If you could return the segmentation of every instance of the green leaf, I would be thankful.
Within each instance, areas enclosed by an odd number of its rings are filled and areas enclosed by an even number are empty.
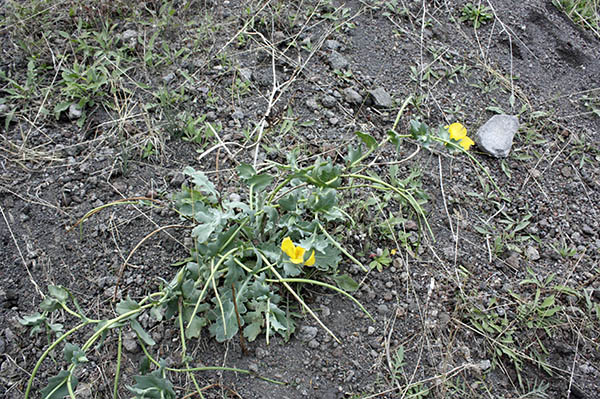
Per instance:
[[[192,180],[197,190],[204,194],[212,203],[216,203],[218,199],[218,193],[214,185],[209,180],[204,173],[200,171],[196,171],[190,167],[186,167],[183,172],[186,175],[192,177]]]
[[[176,399],[176,394],[173,388],[173,384],[167,379],[162,376],[162,369],[153,371],[150,375],[134,376],[134,380],[136,381],[136,385],[132,387],[126,386],[130,391],[136,394],[135,398],[142,399]]]
[[[266,174],[259,174],[254,176],[247,180],[247,182],[250,186],[254,188],[255,191],[259,192],[265,189],[272,182],[273,178],[273,176]]]
[[[348,153],[345,158],[346,161],[348,165],[349,165],[355,162],[360,159],[360,158],[363,154],[361,147],[361,146],[356,147],[356,148],[350,145],[348,147]]]
[[[136,319],[132,319],[130,322],[132,329],[136,332],[138,336],[146,345],[151,346],[155,345],[156,343],[151,337],[143,328],[140,324]]]
[[[196,212],[195,218],[198,224],[192,231],[192,236],[197,238],[199,243],[206,243],[213,232],[217,231],[217,232],[221,231],[223,226],[226,222],[233,214],[229,212],[224,213],[217,209],[206,207],[204,207]]]
[[[85,352],[81,350],[78,346],[70,343],[66,343],[64,350],[64,354],[65,360],[69,363],[77,364],[87,362],[88,360],[85,355]]]
[[[343,275],[332,276],[331,278],[335,281],[339,288],[340,288],[346,291],[352,292],[357,290],[359,286],[359,284],[355,281],[347,274],[343,274]]]
[[[60,286],[56,286],[52,285],[48,287],[49,295],[51,296],[63,304],[66,303],[67,299],[68,299],[69,295],[67,290]]]
[[[325,212],[329,210],[336,205],[336,190],[332,189],[328,189],[318,193],[316,193],[314,197],[316,200],[313,205],[309,205],[311,209],[315,212]]]
[[[67,102],[62,102],[57,104],[54,109],[55,118],[58,120],[60,118],[60,114],[68,109],[72,103],[71,101],[65,101]]]
[[[207,322],[206,318],[197,316],[194,316],[193,320],[192,321],[186,329],[185,334],[187,339],[188,338],[199,338],[201,331],[204,326],[206,326]]]
[[[356,131],[355,133],[371,151],[378,147],[377,146],[377,140],[372,136],[366,133],[363,133],[359,131]]]
[[[140,309],[140,305],[136,302],[130,299],[131,298],[126,298],[128,299],[123,300],[117,304],[116,309],[117,313],[121,315],[130,312],[134,310]]]
[[[56,310],[61,308],[61,304],[60,301],[56,300],[56,299],[49,296],[47,296],[40,304],[40,308],[44,311],[48,312],[52,312]]]
[[[58,375],[52,377],[48,380],[48,384],[45,388],[41,390],[41,394],[43,399],[63,399],[64,397],[69,395],[67,384],[67,380],[71,373],[66,370],[61,370]],[[77,378],[73,375],[71,378],[71,384],[73,389],[75,389],[78,382]]]
[[[208,314],[209,318],[215,322],[210,326],[209,330],[218,342],[223,342],[230,339],[236,335],[238,331],[237,317],[236,317],[234,305],[230,298],[226,300],[222,300],[224,319],[218,306]]]
[[[21,318],[18,319],[19,323],[25,326],[34,326],[42,323],[46,320],[46,316],[44,316],[38,312],[35,313],[31,315],[26,315]]]
[[[239,177],[244,180],[247,180],[251,178],[256,175],[256,172],[252,165],[245,163],[241,163],[236,169],[237,172]]]
[[[244,328],[243,333],[244,337],[246,337],[249,342],[253,342],[257,337],[260,333],[262,328],[262,323],[260,322],[254,322],[249,324]]]
[[[297,209],[298,198],[298,194],[293,192],[281,198],[278,202],[278,203],[282,210],[291,212],[295,212]]]

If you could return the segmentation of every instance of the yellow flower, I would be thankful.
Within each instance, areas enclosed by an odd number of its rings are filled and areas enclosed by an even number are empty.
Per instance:
[[[444,127],[449,131],[450,139],[458,141],[460,146],[465,150],[469,150],[474,143],[474,142],[471,138],[467,137],[467,130],[462,124],[458,123],[453,123],[450,125]]]
[[[462,124],[458,123],[453,123],[445,128],[449,131],[451,139],[459,141],[464,138],[465,138],[467,134],[467,130],[466,129]]]
[[[396,255],[397,251],[396,249],[392,249],[390,252],[390,253],[392,256]]]
[[[281,246],[281,250],[285,253],[290,257],[290,261],[295,264],[299,264],[303,263],[307,266],[312,266],[315,262],[315,254],[314,249],[306,262],[304,262],[304,255],[306,251],[305,249],[299,246],[295,246],[292,241],[290,237],[286,237],[282,242]]]

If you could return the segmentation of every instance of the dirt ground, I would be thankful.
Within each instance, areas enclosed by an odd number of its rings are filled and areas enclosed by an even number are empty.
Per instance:
[[[139,300],[173,278],[190,249],[189,224],[174,211],[174,196],[188,180],[182,173],[186,165],[205,172],[225,195],[237,194],[241,184],[233,172],[237,162],[285,162],[287,153],[299,148],[308,160],[320,153],[343,165],[347,145],[357,143],[356,130],[381,140],[394,125],[401,103],[410,98],[395,130],[404,134],[415,117],[434,127],[460,121],[472,136],[495,113],[518,115],[521,124],[508,158],[493,158],[474,146],[470,152],[482,167],[463,154],[450,154],[442,148],[427,149],[408,138],[397,151],[388,145],[372,166],[383,175],[394,162],[407,187],[421,197],[431,234],[412,210],[393,203],[380,212],[368,190],[353,193],[344,209],[356,222],[334,231],[349,252],[366,266],[385,250],[398,250],[389,263],[365,273],[345,257],[339,267],[361,285],[353,294],[375,319],[374,323],[346,297],[324,287],[304,287],[303,298],[342,343],[338,343],[299,307],[296,333],[286,342],[279,335],[248,342],[245,355],[237,337],[219,344],[206,329],[186,343],[193,365],[247,369],[251,374],[220,370],[185,373],[168,373],[177,398],[194,397],[196,381],[206,398],[600,398],[600,148],[600,37],[578,25],[549,1],[482,0],[486,13],[476,29],[463,0],[397,1],[98,1],[94,6],[74,1],[0,1],[0,364],[0,397],[22,398],[37,361],[57,336],[47,327],[33,334],[22,318],[37,312],[50,284],[68,288],[90,319],[113,318],[120,298]],[[112,398],[119,338],[116,328],[86,353],[87,361],[77,367],[77,398]],[[145,314],[138,321],[156,343],[153,354],[173,367],[183,367],[176,319],[158,321]],[[133,330],[124,327],[118,398],[133,397],[130,388],[145,356]],[[87,86],[68,85],[64,70],[99,59],[100,50],[107,56],[108,82],[94,86],[95,76],[86,75]],[[30,397],[37,398],[53,376],[66,367],[62,342],[36,370]],[[66,312],[53,312],[49,322],[70,330],[77,320]],[[58,103],[84,98],[83,109],[55,111]],[[67,340],[81,345],[94,331],[86,326]],[[368,92],[380,87],[392,100],[382,104]],[[384,228],[391,219],[401,242],[394,242]],[[249,134],[257,125],[265,128],[260,140]]]

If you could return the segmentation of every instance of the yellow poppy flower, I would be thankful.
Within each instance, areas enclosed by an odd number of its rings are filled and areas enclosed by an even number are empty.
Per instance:
[[[459,145],[461,145],[465,150],[469,150],[470,148],[474,143],[474,141],[470,138],[465,136],[464,138],[459,141]]]
[[[310,256],[306,262],[304,262],[304,255],[306,251],[305,249],[299,246],[295,246],[292,241],[290,237],[285,237],[281,245],[281,250],[290,257],[290,261],[295,264],[299,264],[303,263],[307,266],[312,266],[315,262],[315,254],[314,249]]]
[[[469,150],[474,143],[474,142],[471,138],[467,137],[467,130],[462,124],[458,123],[454,123],[445,127],[448,131],[450,135],[450,139],[458,141],[460,146],[465,150]]]
[[[461,139],[465,138],[467,134],[467,130],[466,129],[462,124],[458,123],[453,123],[450,125],[445,127],[447,128],[450,134],[450,138],[454,140],[460,141]]]

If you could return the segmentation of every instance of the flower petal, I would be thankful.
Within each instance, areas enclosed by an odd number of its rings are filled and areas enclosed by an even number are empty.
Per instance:
[[[290,258],[291,262],[295,264],[299,264],[303,263],[304,259],[304,257],[305,249],[299,246],[295,247],[295,251],[294,256],[290,256]]]
[[[315,262],[315,251],[313,250],[309,258],[305,263],[306,266],[313,266]]]
[[[467,131],[465,127],[462,124],[458,123],[454,123],[448,126],[448,130],[450,134],[450,138],[454,140],[460,140],[467,136]]]
[[[282,242],[281,246],[281,250],[285,253],[291,258],[295,257],[296,248],[293,243],[290,237],[285,237]]]
[[[473,144],[475,144],[473,140],[470,138],[465,136],[463,139],[461,139],[459,143],[463,148],[464,149],[468,151]]]

